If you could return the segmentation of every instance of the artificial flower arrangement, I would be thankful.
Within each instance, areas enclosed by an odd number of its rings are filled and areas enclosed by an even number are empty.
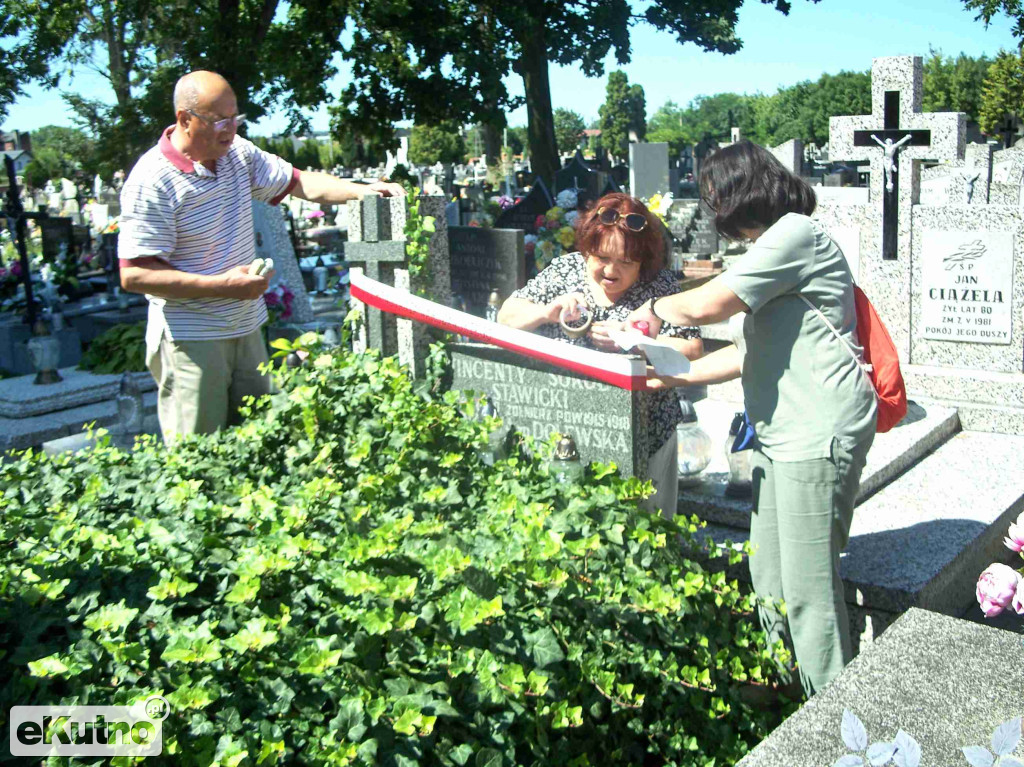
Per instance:
[[[665,194],[656,194],[646,200],[642,200],[649,210],[665,222],[671,207],[674,200],[671,193]]]
[[[291,319],[294,293],[282,282],[272,287],[264,294],[264,298],[269,316],[268,324],[275,324],[278,320],[285,321]]]
[[[527,258],[531,259],[538,273],[564,252],[569,252],[574,248],[576,237],[575,227],[580,213],[575,208],[578,203],[577,193],[573,190],[564,190],[556,196],[556,205],[542,215],[537,216],[534,226],[535,233],[525,235],[524,241]]]
[[[994,563],[985,570],[979,578],[976,589],[976,596],[985,617],[990,618],[997,616],[1007,608],[1011,608],[1019,615],[1024,615],[1024,575],[1006,564]],[[1009,527],[1008,533],[1003,542],[1010,550],[1019,553],[1024,560],[1024,512]]]
[[[17,295],[18,287],[21,282],[22,269],[20,261],[13,261],[9,267],[0,266],[0,302],[10,299]]]
[[[108,221],[106,226],[102,230],[101,234],[114,234],[119,233],[119,218],[113,218]]]

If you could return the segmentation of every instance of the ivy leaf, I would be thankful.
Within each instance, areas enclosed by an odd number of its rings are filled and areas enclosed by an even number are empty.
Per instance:
[[[469,759],[473,753],[473,747],[464,743],[452,749],[449,753],[450,758],[458,765],[461,767],[467,764]]]
[[[896,751],[896,746],[892,743],[879,742],[871,745],[867,750],[867,757],[870,763],[874,767],[882,767],[891,760]]]
[[[502,758],[500,752],[492,748],[484,748],[477,752],[475,762],[476,767],[501,767],[502,763]]]
[[[1001,762],[1000,767],[1024,767],[1024,763],[1013,757],[1008,756],[1003,758]]]
[[[894,742],[897,748],[894,760],[896,763],[897,767],[919,767],[921,759],[921,748],[917,741],[907,733],[901,729],[898,732]]]
[[[868,738],[866,730],[860,719],[848,709],[844,709],[841,727],[841,734],[844,742],[849,749],[853,751],[862,751],[866,749],[868,744]]]
[[[853,754],[847,754],[834,763],[833,767],[863,767],[864,763],[863,759],[859,755]]]
[[[565,656],[551,627],[545,627],[533,632],[524,633],[527,651],[540,669],[563,660]]]
[[[985,748],[976,746],[968,746],[961,749],[971,767],[993,767],[996,758]]]
[[[999,756],[1008,756],[1015,750],[1021,739],[1021,716],[1003,723],[994,732],[991,739],[992,749],[995,754]]]

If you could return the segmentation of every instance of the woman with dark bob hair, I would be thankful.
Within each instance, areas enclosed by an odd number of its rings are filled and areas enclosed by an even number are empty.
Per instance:
[[[699,181],[702,199],[715,215],[717,229],[725,236],[754,242],[725,273],[693,291],[648,302],[631,316],[631,320],[701,326],[738,316],[741,322],[732,324],[736,343],[699,359],[684,377],[651,380],[651,386],[718,383],[741,377],[746,409],[758,437],[753,456],[754,506],[751,522],[750,570],[756,593],[766,601],[760,615],[771,640],[790,639],[805,689],[810,695],[826,686],[853,656],[843,585],[839,572],[840,553],[847,541],[861,475],[876,429],[875,391],[846,346],[859,353],[852,274],[842,252],[813,218],[815,199],[810,186],[787,171],[770,153],[746,140],[719,150],[704,161]],[[814,309],[819,310],[844,338],[841,343]],[[772,606],[779,599],[785,602],[788,620]]]
[[[678,281],[665,266],[666,255],[662,224],[642,203],[626,194],[607,194],[578,218],[576,242],[580,250],[557,258],[524,287],[514,292],[504,303],[497,318],[500,323],[571,343],[610,352],[622,350],[608,336],[609,329],[620,329],[630,313],[653,298],[670,295],[679,291]],[[668,519],[675,515],[678,490],[676,427],[682,417],[678,399],[672,391],[660,391],[650,398],[649,414],[648,475],[655,485],[655,493],[648,501],[648,508],[659,508]],[[661,338],[693,360],[700,356],[703,348],[698,327],[659,322]],[[588,309],[594,319],[587,333],[571,338],[561,326],[560,316],[570,320],[579,316],[580,307]]]

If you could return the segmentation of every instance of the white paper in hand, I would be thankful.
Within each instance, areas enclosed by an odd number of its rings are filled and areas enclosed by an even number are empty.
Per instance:
[[[635,328],[623,331],[609,331],[609,337],[621,348],[625,350],[636,349],[644,354],[659,376],[678,376],[688,373],[690,369],[690,361],[686,356],[670,345],[648,337]]]

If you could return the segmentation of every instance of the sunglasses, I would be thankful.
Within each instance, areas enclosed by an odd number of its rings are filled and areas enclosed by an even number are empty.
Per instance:
[[[600,223],[607,225],[613,225],[621,220],[624,227],[629,230],[635,232],[642,232],[647,225],[647,221],[646,217],[638,213],[628,213],[623,216],[618,210],[602,207],[597,210],[597,217]]]

